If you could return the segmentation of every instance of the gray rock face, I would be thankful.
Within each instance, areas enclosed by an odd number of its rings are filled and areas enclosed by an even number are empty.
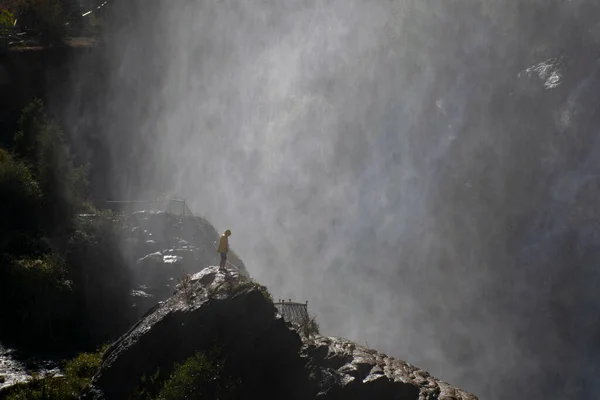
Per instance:
[[[318,336],[304,339],[304,344],[301,352],[302,356],[308,360],[307,366],[311,373],[311,377],[317,386],[316,398],[323,399],[376,399],[463,400],[477,400],[477,397],[465,391],[453,387],[448,384],[433,377],[427,372],[403,361],[390,357],[375,350],[360,346],[346,339],[334,337]]]
[[[140,321],[110,347],[104,355],[102,367],[93,380],[93,386],[83,394],[82,399],[127,399],[136,388],[142,376],[149,376],[159,370],[168,371],[177,362],[181,362],[198,351],[208,351],[216,342],[225,350],[227,373],[240,381],[242,398],[281,399],[322,399],[477,400],[475,396],[440,381],[412,365],[358,345],[345,339],[319,336],[303,338],[277,314],[274,306],[260,290],[246,281],[218,273],[218,267],[209,267],[194,275],[189,282],[179,284],[173,296],[149,310]]]

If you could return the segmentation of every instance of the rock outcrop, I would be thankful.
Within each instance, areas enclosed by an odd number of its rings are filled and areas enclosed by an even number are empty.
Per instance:
[[[304,343],[301,353],[306,360],[311,379],[315,383],[317,391],[316,398],[323,399],[397,399],[442,400],[476,400],[477,397],[463,390],[454,387],[433,377],[428,373],[408,363],[391,357],[342,338],[317,336],[303,339]]]
[[[318,335],[308,338],[302,337],[278,314],[268,295],[257,285],[247,280],[218,273],[218,267],[209,267],[194,275],[190,281],[180,283],[174,295],[154,307],[135,325],[106,351],[100,372],[94,377],[92,386],[81,397],[86,400],[127,399],[139,385],[142,376],[150,376],[158,370],[167,371],[196,352],[205,352],[218,343],[226,357],[225,371],[236,378],[242,398],[281,399],[373,399],[378,398],[407,400],[411,399],[476,400],[475,396],[440,381],[414,366],[340,338],[323,337]]]
[[[115,222],[120,233],[121,246],[127,265],[131,266],[132,284],[131,297],[134,309],[134,321],[140,318],[146,311],[157,303],[170,297],[177,283],[184,273],[193,274],[217,262],[218,258],[215,247],[220,235],[209,222],[202,218],[188,215],[182,216],[160,211],[138,211],[130,213],[124,213],[125,217]],[[240,270],[242,275],[249,276],[242,260],[232,250],[228,257],[228,261]],[[78,218],[87,219],[98,218],[93,214],[83,214]]]

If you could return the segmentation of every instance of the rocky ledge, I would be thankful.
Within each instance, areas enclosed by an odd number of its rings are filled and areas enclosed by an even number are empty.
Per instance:
[[[175,363],[181,362],[197,352],[208,352],[217,342],[226,357],[225,374],[235,377],[241,398],[282,399],[361,399],[436,400],[477,400],[476,396],[438,380],[416,367],[344,339],[317,335],[302,336],[278,314],[268,294],[263,287],[245,279],[219,273],[217,267],[209,267],[190,277],[190,281],[180,283],[173,296],[149,310],[134,326],[111,346],[104,355],[102,366],[81,399],[128,399],[138,386],[142,376],[150,376],[158,370],[169,373]]]
[[[476,396],[433,377],[427,372],[408,363],[388,356],[375,350],[360,346],[346,339],[335,337],[325,337],[317,335],[308,338],[303,337],[304,344],[301,350],[301,354],[307,361],[306,366],[310,373],[311,380],[316,384],[317,392],[315,397],[321,399],[397,399],[442,400],[477,400]]]

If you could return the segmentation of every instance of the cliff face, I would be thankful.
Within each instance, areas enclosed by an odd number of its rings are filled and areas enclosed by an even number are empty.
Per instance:
[[[216,342],[222,348],[226,359],[225,372],[239,383],[235,398],[304,399],[410,399],[477,400],[476,396],[433,378],[427,373],[407,363],[355,344],[345,339],[319,336],[302,337],[279,315],[268,296],[253,283],[218,273],[218,267],[209,267],[194,275],[189,283],[179,285],[173,296],[153,308],[106,351],[101,369],[93,380],[93,385],[83,394],[82,399],[127,399],[139,387],[141,376],[151,376],[157,371],[171,371],[175,362],[180,362],[198,352],[208,351]]]

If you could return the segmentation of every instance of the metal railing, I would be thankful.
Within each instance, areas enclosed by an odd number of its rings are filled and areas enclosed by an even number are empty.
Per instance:
[[[104,202],[107,207],[114,210],[116,208],[120,211],[132,212],[141,211],[161,211],[180,216],[196,216],[191,210],[184,199],[174,198],[169,198],[162,200],[105,200]]]
[[[309,319],[307,308],[308,301],[302,303],[292,302],[290,298],[288,301],[281,299],[276,303],[274,304],[280,314],[286,322],[295,323],[301,325],[305,324]]]

